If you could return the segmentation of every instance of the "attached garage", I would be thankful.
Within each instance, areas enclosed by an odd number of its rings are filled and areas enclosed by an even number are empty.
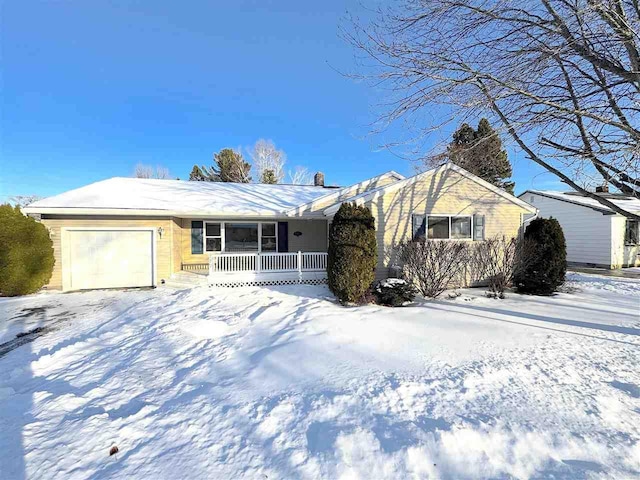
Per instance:
[[[155,275],[155,253],[154,230],[147,228],[124,228],[120,229],[92,228],[64,228],[62,234],[63,290],[74,290],[153,286]]]

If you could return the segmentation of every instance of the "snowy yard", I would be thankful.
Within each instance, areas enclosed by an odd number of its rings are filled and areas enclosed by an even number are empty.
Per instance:
[[[344,308],[335,304],[325,287],[302,286],[224,290],[198,289],[45,294],[16,299],[0,299],[0,379],[0,476],[4,479],[34,478],[351,478],[610,477],[627,478],[640,476],[640,280],[572,275],[565,292],[553,297],[524,297],[512,294],[505,300],[485,299],[481,290],[461,290],[462,295],[400,309],[377,307]],[[44,326],[35,341],[17,346],[15,333]],[[117,445],[120,453],[109,457],[111,446]]]

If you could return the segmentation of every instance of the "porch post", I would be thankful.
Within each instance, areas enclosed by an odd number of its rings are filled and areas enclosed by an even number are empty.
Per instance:
[[[302,283],[302,253],[303,252],[299,251],[297,253],[297,259],[298,275],[299,283]]]

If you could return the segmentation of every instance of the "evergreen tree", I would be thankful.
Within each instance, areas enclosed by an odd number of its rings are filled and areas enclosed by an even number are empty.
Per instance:
[[[329,238],[327,271],[329,288],[341,302],[360,302],[374,280],[374,272],[377,261],[375,222],[370,210],[366,207],[348,203],[344,203],[335,215],[330,227]]]
[[[0,205],[0,294],[7,296],[23,295],[36,292],[50,280],[55,262],[54,257],[53,243],[45,226],[30,217],[23,215],[19,207],[12,207],[8,205]]]
[[[506,153],[502,146],[502,142],[498,134],[491,126],[486,118],[482,118],[476,130],[467,124],[462,124],[453,135],[453,140],[450,144],[448,150],[450,160],[455,164],[476,175],[492,184],[513,194],[515,184],[511,181],[505,181],[512,176],[512,169]]]
[[[192,170],[189,176],[189,180],[192,181],[210,181],[210,179],[206,176],[202,170],[198,165],[194,165]]]
[[[526,252],[532,257],[525,259],[525,266],[516,270],[513,282],[519,292],[540,295],[551,295],[565,280],[567,264],[566,259],[566,245],[562,227],[555,218],[535,218],[527,227],[523,239],[531,244],[531,250]]]
[[[214,153],[214,164],[210,167],[202,167],[203,174],[211,181],[241,183],[249,183],[251,179],[250,175],[251,165],[245,161],[242,154],[229,148],[225,148],[218,153]]]
[[[267,169],[263,171],[261,175],[260,182],[260,183],[265,184],[277,184],[278,180],[273,170]]]

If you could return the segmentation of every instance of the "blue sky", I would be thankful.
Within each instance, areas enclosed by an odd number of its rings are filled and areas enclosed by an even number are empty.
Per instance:
[[[338,26],[347,11],[362,12],[358,2],[241,1],[233,2],[177,2],[173,1],[135,2],[2,0],[0,18],[0,202],[9,196],[32,194],[47,196],[113,176],[130,176],[137,162],[168,167],[173,176],[185,178],[194,163],[210,165],[212,153],[226,147],[248,147],[260,138],[271,139],[288,154],[289,166],[304,165],[312,171],[323,170],[329,183],[348,184],[391,169],[407,174],[413,173],[413,164],[378,146],[394,136],[369,136],[369,125],[375,118],[371,107],[381,100],[377,92],[336,72],[353,69],[353,49],[338,37]],[[519,151],[509,148],[518,193],[527,188],[560,188],[555,179],[527,161]],[[433,143],[449,136],[450,131],[433,134]]]

